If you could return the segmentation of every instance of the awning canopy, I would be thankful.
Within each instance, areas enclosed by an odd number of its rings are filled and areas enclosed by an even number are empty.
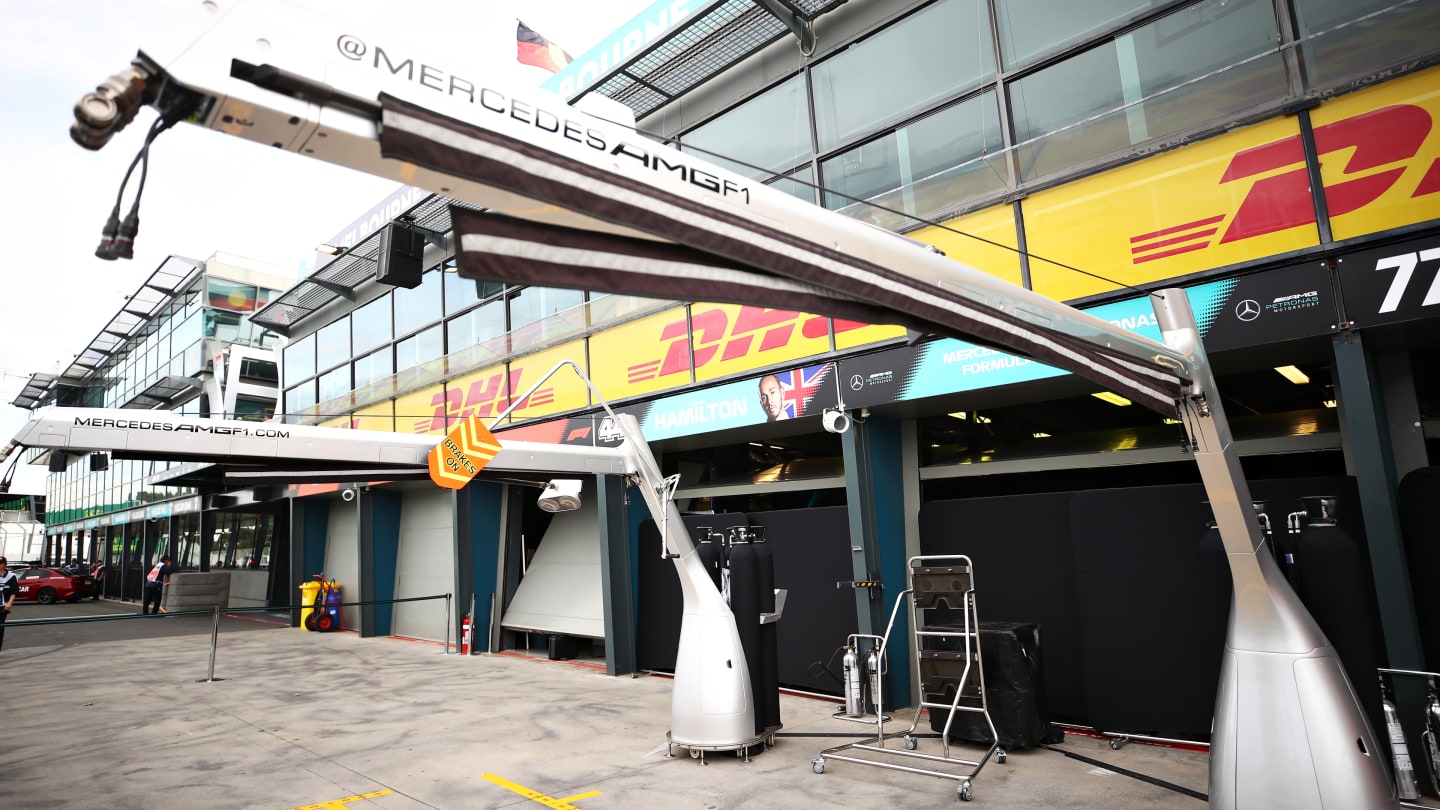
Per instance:
[[[1042,325],[1056,304],[1019,288],[1005,294],[1012,306],[976,300],[972,280],[994,287],[995,279],[954,263],[954,285],[922,281],[906,271],[804,237],[786,229],[786,223],[750,213],[745,207],[713,205],[706,195],[683,196],[660,185],[567,156],[544,147],[436,113],[389,96],[383,96],[382,155],[562,207],[597,220],[659,237],[675,245],[459,212],[460,274],[470,277],[687,300],[716,300],[801,309],[812,313],[912,326],[927,332],[974,341],[1070,371],[1165,414],[1173,415],[1183,388],[1181,359],[1161,351],[1148,360],[1099,342]],[[828,225],[835,235],[874,237],[868,226],[836,214]],[[889,252],[913,262],[939,259],[909,245]],[[706,183],[727,176],[706,171]],[[1012,305],[1016,300],[1032,305],[1035,311]],[[824,211],[806,209],[811,221]]]

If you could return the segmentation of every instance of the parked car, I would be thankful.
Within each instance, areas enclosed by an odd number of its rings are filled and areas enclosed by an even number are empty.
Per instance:
[[[70,602],[76,602],[86,596],[93,596],[96,592],[95,580],[88,574],[65,574],[54,568],[44,567],[32,567],[22,569],[16,572],[18,580],[17,601],[32,601],[42,604],[50,604],[60,599]]]

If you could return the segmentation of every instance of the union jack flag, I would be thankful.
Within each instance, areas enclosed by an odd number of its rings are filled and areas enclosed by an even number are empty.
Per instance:
[[[784,403],[782,418],[795,418],[806,414],[806,406],[818,391],[830,367],[829,362],[786,371],[775,374],[780,384]]]

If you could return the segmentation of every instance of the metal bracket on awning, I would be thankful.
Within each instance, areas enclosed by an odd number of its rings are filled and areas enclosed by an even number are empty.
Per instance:
[[[796,6],[788,0],[754,0],[755,4],[762,8],[784,24],[798,39],[801,52],[806,56],[813,54],[817,42],[814,32],[813,21],[804,17]]]

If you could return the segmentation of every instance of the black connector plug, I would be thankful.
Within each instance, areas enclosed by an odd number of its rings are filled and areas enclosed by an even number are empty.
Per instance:
[[[118,213],[112,212],[107,221],[102,232],[102,239],[95,252],[96,257],[103,260],[112,261],[118,258],[116,251],[116,243],[120,226]]]
[[[116,258],[127,259],[132,259],[134,254],[133,248],[135,239],[138,235],[139,223],[138,211],[132,210],[126,217],[119,229],[114,244],[114,251]]]

